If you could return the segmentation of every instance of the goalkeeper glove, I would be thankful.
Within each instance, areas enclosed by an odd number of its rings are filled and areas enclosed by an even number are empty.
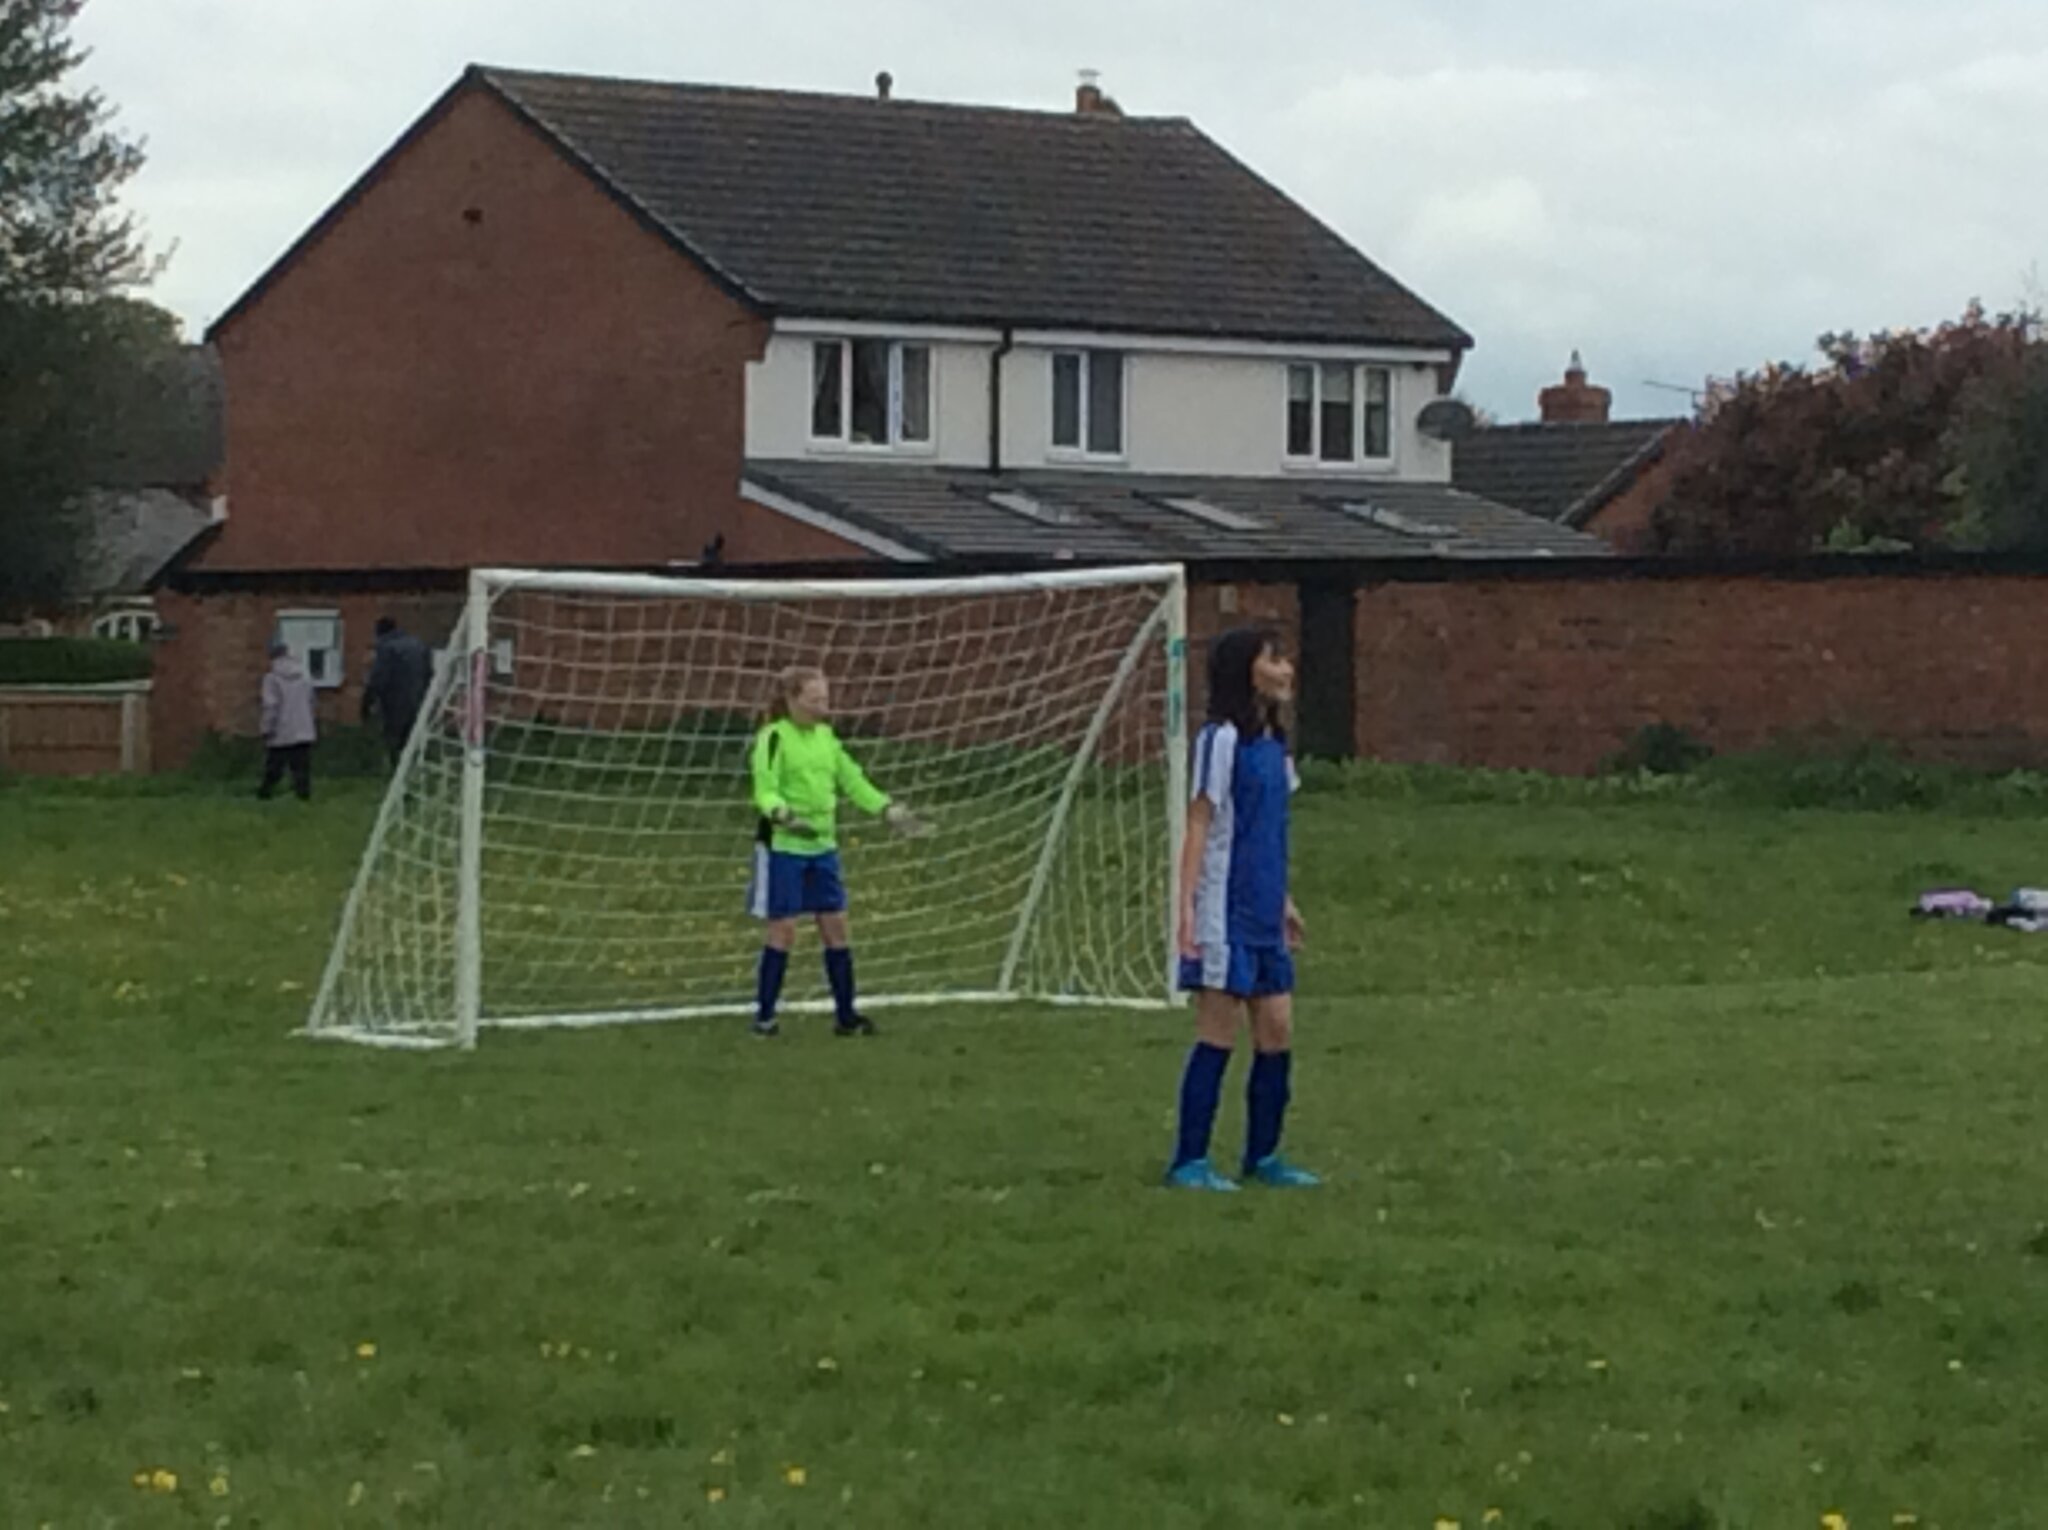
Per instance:
[[[808,838],[815,837],[816,831],[809,821],[785,807],[776,811],[772,816],[772,821],[786,832],[799,837]]]
[[[884,822],[900,836],[907,838],[921,838],[932,832],[930,824],[900,804],[892,803],[884,811]]]

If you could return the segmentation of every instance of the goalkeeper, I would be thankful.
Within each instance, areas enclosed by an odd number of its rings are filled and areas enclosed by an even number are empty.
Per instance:
[[[776,1011],[800,915],[814,915],[824,947],[824,964],[834,1000],[836,1036],[874,1036],[877,1027],[858,1012],[844,888],[835,838],[836,804],[841,793],[866,812],[882,814],[892,829],[909,836],[925,831],[919,819],[873,786],[830,727],[830,685],[820,669],[804,666],[783,671],[777,713],[757,734],[751,752],[752,797],[760,818],[748,912],[765,921],[764,944],[757,971],[756,1037],[779,1035]]]

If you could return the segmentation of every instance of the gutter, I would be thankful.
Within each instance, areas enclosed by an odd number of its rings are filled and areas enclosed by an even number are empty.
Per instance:
[[[1014,328],[1006,324],[1002,330],[1000,340],[991,355],[989,381],[989,419],[988,470],[992,476],[1002,472],[1003,381],[1003,362],[1014,348]]]

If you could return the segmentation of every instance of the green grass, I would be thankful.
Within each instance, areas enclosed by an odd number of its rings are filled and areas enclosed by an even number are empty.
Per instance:
[[[0,789],[0,1525],[1169,1527],[1482,1525],[1698,1530],[1894,1522],[1975,1530],[2043,1524],[2048,1188],[2039,1127],[2045,940],[1903,918],[1921,886],[2048,881],[2048,824],[2017,814],[1792,812],[1468,780],[1330,777],[1301,801],[1299,893],[1310,918],[1292,1140],[1331,1183],[1313,1196],[1172,1197],[1156,1188],[1185,1034],[1183,1018],[1040,1011],[895,1013],[879,1043],[838,1044],[809,1022],[772,1048],[713,1024],[487,1038],[475,1055],[393,1056],[293,1040],[374,803],[367,786],[344,786],[309,809],[188,787]],[[153,1468],[176,1473],[175,1493],[131,1485]],[[1221,1131],[1235,1147],[1239,1065]]]

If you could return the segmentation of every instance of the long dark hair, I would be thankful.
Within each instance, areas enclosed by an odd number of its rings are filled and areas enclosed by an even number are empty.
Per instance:
[[[1235,628],[1215,640],[1209,650],[1207,716],[1211,723],[1229,722],[1237,728],[1240,738],[1247,741],[1268,732],[1284,740],[1287,735],[1277,706],[1260,697],[1253,682],[1253,665],[1266,651],[1285,652],[1285,642],[1280,632],[1269,625]]]

